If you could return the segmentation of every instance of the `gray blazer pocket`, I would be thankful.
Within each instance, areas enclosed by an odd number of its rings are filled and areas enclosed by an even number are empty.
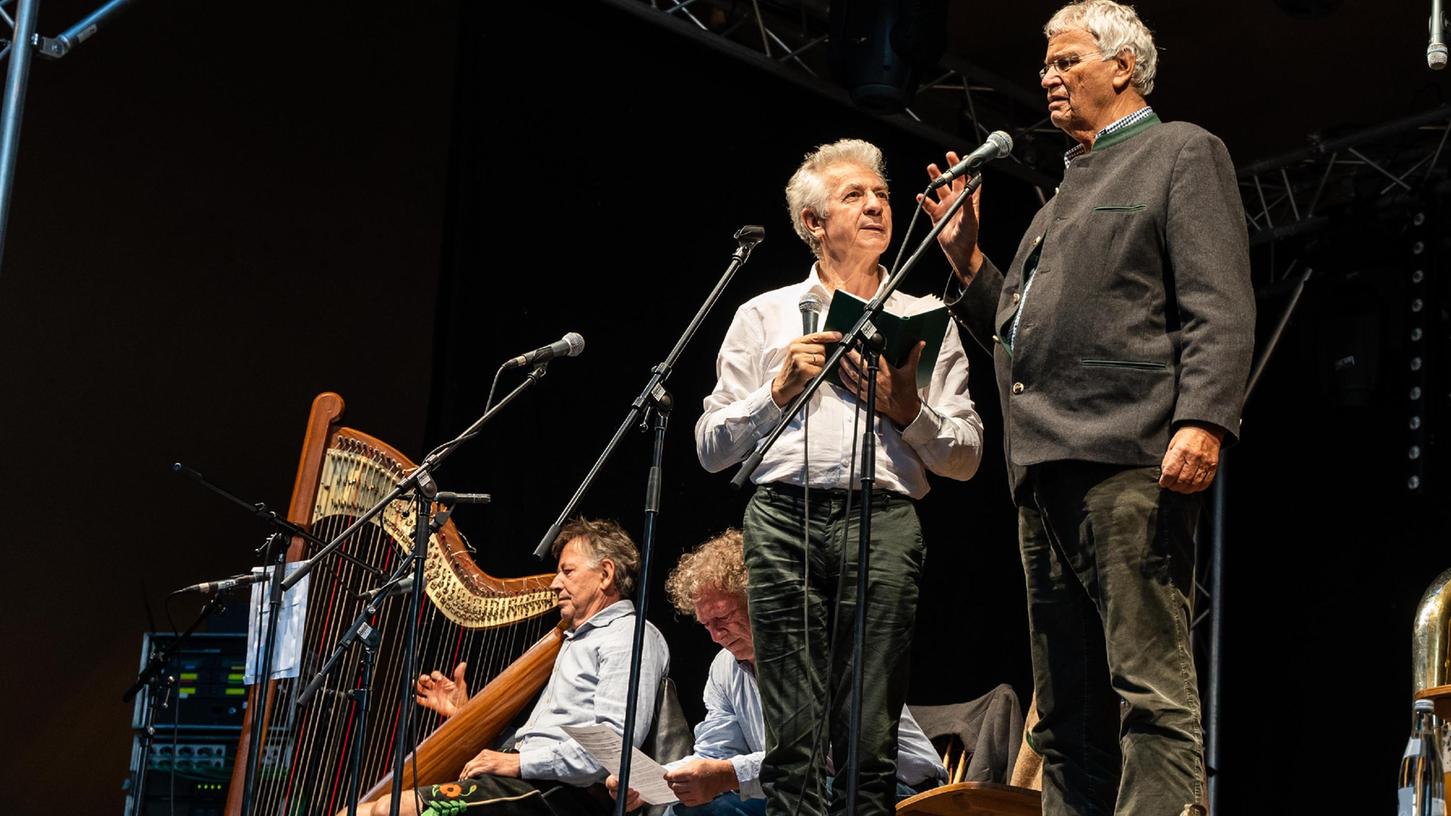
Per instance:
[[[1144,211],[1148,206],[1144,203],[1137,203],[1133,204],[1112,204],[1093,207],[1093,211],[1098,212],[1114,212],[1131,213]]]
[[[1162,371],[1167,369],[1167,364],[1162,362],[1097,358],[1080,358],[1080,364],[1085,367],[1094,368],[1112,368],[1151,371]]]

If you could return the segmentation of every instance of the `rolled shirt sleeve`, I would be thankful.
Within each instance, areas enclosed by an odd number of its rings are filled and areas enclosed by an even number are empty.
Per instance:
[[[764,757],[764,719],[761,711],[759,693],[753,677],[726,651],[722,649],[712,663],[703,694],[707,714],[694,731],[695,744],[692,755],[666,766],[672,769],[694,759],[729,760],[734,768],[741,798],[764,798],[760,780],[762,762]]]
[[[604,724],[623,734],[634,620],[632,604],[626,614],[615,614],[604,626],[567,638],[545,691],[529,721],[521,731],[519,750],[521,778],[555,780],[582,787],[604,779],[607,771],[562,730],[562,725]],[[647,624],[641,667],[633,745],[641,746],[652,725],[655,698],[662,678],[668,674],[668,648],[658,630]]]

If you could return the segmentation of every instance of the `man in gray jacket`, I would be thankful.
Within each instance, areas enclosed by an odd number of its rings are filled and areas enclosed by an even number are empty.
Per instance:
[[[1196,678],[1188,637],[1195,529],[1203,492],[1215,476],[1220,448],[1235,439],[1253,347],[1254,308],[1243,210],[1230,157],[1218,138],[1187,122],[1162,123],[1145,101],[1153,86],[1157,55],[1150,33],[1131,8],[1108,0],[1088,0],[1063,7],[1045,26],[1048,48],[1041,76],[1052,122],[1078,143],[1067,155],[1064,183],[1034,219],[1005,275],[979,251],[977,197],[939,235],[958,280],[953,314],[993,353],[1002,403],[1008,471],[1019,512],[1039,721],[1029,738],[1044,757],[1044,813],[1192,814],[1203,811],[1203,752]],[[963,188],[960,180],[922,203],[936,221]]]

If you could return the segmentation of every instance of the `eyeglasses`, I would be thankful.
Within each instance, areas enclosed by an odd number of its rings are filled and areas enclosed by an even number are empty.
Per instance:
[[[1040,80],[1045,79],[1051,71],[1064,75],[1089,56],[1101,56],[1102,52],[1091,52],[1087,54],[1062,56],[1046,62],[1039,71]]]

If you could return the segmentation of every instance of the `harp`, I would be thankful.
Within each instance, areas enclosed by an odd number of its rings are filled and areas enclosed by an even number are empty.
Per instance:
[[[390,600],[370,624],[383,634],[369,691],[371,704],[361,755],[360,779],[365,801],[391,790],[396,714],[404,667],[403,639],[408,613],[419,614],[417,669],[450,672],[459,661],[468,661],[467,680],[474,695],[461,711],[441,725],[437,715],[418,707],[414,720],[420,741],[405,767],[405,787],[453,780],[465,762],[480,750],[525,706],[547,679],[561,640],[549,574],[510,579],[491,577],[475,564],[467,544],[450,521],[432,537],[425,569],[426,592],[419,610],[410,609],[407,595]],[[412,548],[414,504],[407,498],[393,503],[342,545],[344,556],[325,559],[310,573],[300,677],[260,682],[249,687],[247,706],[266,705],[251,813],[255,816],[305,816],[335,813],[346,807],[349,747],[356,728],[354,706],[347,695],[361,679],[361,649],[353,649],[336,665],[322,689],[303,707],[295,700],[367,602],[361,594],[377,586]],[[288,513],[289,519],[327,541],[345,528],[397,485],[415,465],[389,444],[339,424],[345,403],[336,393],[322,393],[313,402]],[[225,809],[227,816],[240,815],[253,734],[249,715],[241,733]],[[289,563],[308,557],[309,543],[294,538],[286,555]]]

